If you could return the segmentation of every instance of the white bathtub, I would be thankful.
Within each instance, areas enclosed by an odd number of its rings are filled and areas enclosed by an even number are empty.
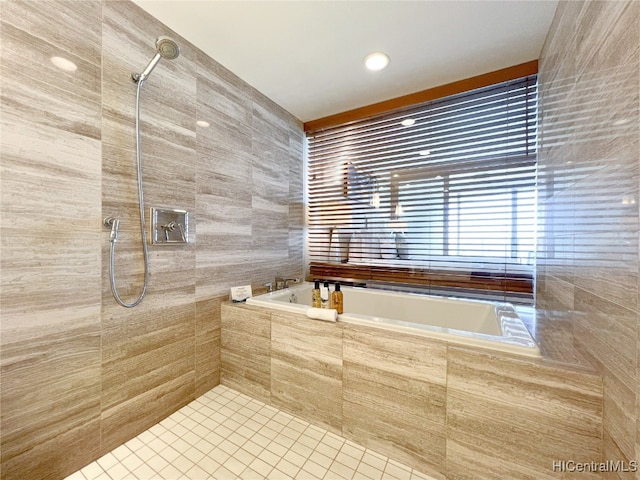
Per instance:
[[[431,296],[343,286],[344,306],[344,313],[337,318],[339,322],[373,326],[386,329],[421,335],[455,344],[471,346],[533,357],[540,357],[540,350],[511,304],[435,297]],[[305,315],[311,304],[312,283],[305,283],[293,287],[247,299],[248,304],[276,309]]]

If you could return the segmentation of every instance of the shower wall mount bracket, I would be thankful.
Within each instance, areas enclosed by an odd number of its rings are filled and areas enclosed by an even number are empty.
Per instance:
[[[151,243],[154,245],[165,245],[184,244],[188,243],[188,213],[186,210],[151,207],[151,220],[150,224],[151,230]]]

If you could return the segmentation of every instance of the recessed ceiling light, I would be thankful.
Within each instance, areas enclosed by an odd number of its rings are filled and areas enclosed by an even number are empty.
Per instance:
[[[209,127],[210,125],[210,123],[206,121],[202,120],[195,121],[198,126],[205,127]]]
[[[50,59],[53,64],[60,69],[65,71],[72,72],[77,70],[77,65],[71,61],[65,58],[57,56],[52,56]]]
[[[385,54],[381,52],[375,52],[366,56],[364,60],[366,67],[370,70],[374,71],[378,71],[384,69],[389,63],[389,57]]]
[[[429,156],[431,152],[428,150],[423,150],[419,152],[419,155],[422,156]]]
[[[400,123],[404,126],[410,126],[415,124],[415,120],[410,118],[404,120]]]

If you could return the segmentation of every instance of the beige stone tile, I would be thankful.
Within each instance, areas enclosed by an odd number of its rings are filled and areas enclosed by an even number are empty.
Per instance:
[[[516,359],[512,360],[450,347],[448,359],[447,406],[447,478],[468,478],[473,468],[473,478],[493,478],[496,470],[502,471],[504,476],[511,478],[556,478],[551,469],[551,460],[583,458],[587,461],[598,461],[601,455],[602,399],[602,384],[599,376]]]
[[[603,473],[602,479],[613,480],[632,480],[637,477],[637,473],[630,471],[631,461],[619,448],[613,440],[607,431],[603,431],[603,461],[611,461],[614,466],[618,467],[618,471],[611,471]]]
[[[271,325],[269,313],[246,306],[239,306],[228,304],[222,304],[221,311],[221,383],[259,400],[269,403],[271,398],[271,366],[270,362],[271,348]]]
[[[640,52],[638,48],[640,7],[637,1],[617,2],[561,2],[541,55],[539,74],[541,110],[564,104],[556,113],[548,111],[542,116],[541,131],[549,134],[541,139],[539,162],[540,169],[545,172],[546,191],[557,191],[555,183],[562,183],[567,194],[556,198],[547,211],[572,208],[574,218],[563,224],[563,218],[548,220],[551,224],[546,230],[561,229],[573,235],[571,268],[566,281],[573,286],[574,305],[562,306],[562,292],[550,277],[547,269],[539,270],[539,281],[545,286],[538,290],[538,305],[563,308],[558,314],[571,318],[574,342],[582,355],[589,359],[604,376],[603,459],[626,457],[636,454],[638,433],[634,433],[633,418],[637,417],[638,405],[638,216],[637,201],[640,183],[638,179],[638,123],[640,76]],[[552,259],[554,238],[548,234],[540,236],[541,264],[548,264]],[[552,167],[563,161],[572,165],[561,179],[555,179]],[[549,342],[553,342],[553,312],[549,312],[546,331]],[[566,90],[566,101],[555,102],[554,93]],[[566,121],[561,112],[569,111]],[[605,478],[618,478],[614,473]]]
[[[101,418],[102,454],[105,454],[155,424],[192,400],[194,395],[194,380],[193,370],[180,377],[174,375],[171,380],[162,384],[155,388],[149,388],[126,402],[117,404],[110,408],[103,408]]]
[[[627,459],[633,459],[635,454],[635,413],[636,393],[632,386],[630,389],[609,371],[605,369],[604,376],[604,410],[603,419],[605,435],[617,444],[617,447]]]
[[[635,358],[637,345],[634,339],[637,335],[637,313],[590,292],[580,289],[576,289],[576,310],[581,314],[576,318],[575,329],[577,341],[605,369],[610,371],[631,390],[636,383],[637,377]]]
[[[222,297],[209,300],[201,301],[196,303],[196,341],[195,345],[196,349],[195,367],[196,379],[196,396],[202,395],[220,383],[221,317],[221,303],[226,300]]]
[[[51,475],[62,476],[80,468],[99,455],[100,439],[100,382],[100,329],[98,313],[94,307],[76,308],[74,314],[68,313],[65,320],[48,315],[53,323],[2,330],[2,357],[1,367],[2,383],[2,470],[3,478],[41,478]],[[63,455],[70,448],[74,448],[76,455]],[[58,459],[54,464],[50,463],[52,458]]]
[[[445,427],[446,345],[433,342],[425,342],[422,338],[346,325],[344,333],[344,384],[343,431],[345,436],[376,451],[381,452],[438,478],[445,478]]]
[[[49,1],[45,10],[40,2],[17,1],[1,2],[0,87],[2,91],[2,201],[0,205],[2,242],[1,284],[3,385],[15,385],[16,395],[55,396],[55,409],[34,400],[33,407],[3,389],[2,477],[13,478],[15,471],[40,479],[45,458],[50,476],[63,477],[106,449],[127,440],[219,381],[220,331],[219,296],[227,296],[229,285],[252,283],[258,286],[281,271],[296,277],[302,274],[302,210],[284,209],[293,193],[300,204],[303,180],[301,166],[304,133],[299,122],[131,2],[89,0],[83,2]],[[115,266],[119,291],[128,300],[138,296],[143,275],[137,205],[134,121],[136,87],[130,73],[140,71],[154,55],[154,40],[159,33],[175,36],[183,52],[176,61],[161,61],[141,92],[145,197],[148,206],[182,207],[194,214],[188,247],[150,248],[151,281],[145,302],[131,312],[114,304],[108,281],[109,232],[100,224],[103,216],[112,215],[122,219]],[[279,225],[263,256],[252,234],[254,194],[257,216],[273,207],[269,220]],[[49,62],[51,55],[66,56],[79,67],[75,74],[60,71]],[[253,168],[255,162],[275,162],[258,170],[267,173],[254,184]],[[213,128],[206,130],[194,124],[202,112]],[[255,231],[269,233],[267,222],[258,217]],[[244,231],[244,249],[239,247],[234,235]],[[43,427],[33,431],[26,418]],[[236,207],[245,202],[244,218]],[[42,350],[49,342],[57,351]],[[79,387],[87,396],[77,397]]]
[[[342,325],[311,320],[304,316],[292,314],[284,315],[274,311],[271,316],[271,401],[273,405],[306,420],[340,434],[342,423]]]
[[[199,108],[216,111],[218,119],[226,119],[229,123],[233,122],[237,127],[237,132],[245,132],[250,133],[250,127],[253,121],[252,100],[252,88],[230,71],[200,51],[198,57],[199,74],[198,79],[198,88]],[[227,133],[233,134],[230,128]],[[245,142],[241,142],[236,145],[240,146]],[[213,129],[209,132],[215,133]]]
[[[572,311],[554,310],[550,308],[548,310],[536,309],[531,318],[519,309],[519,313],[538,345],[544,358],[565,365],[580,366],[589,371],[595,371],[595,367],[581,349],[575,344],[575,325],[579,320],[578,315]]]
[[[103,332],[102,406],[104,410],[116,408],[123,414],[126,410],[136,408],[136,403],[150,391],[177,388],[176,378],[186,383],[181,387],[189,394],[180,403],[168,408],[174,410],[193,399],[195,394],[194,372],[195,368],[194,350],[195,340],[195,313],[193,304],[175,305],[165,311],[159,303],[158,296],[149,295],[137,314],[120,315],[114,319],[109,329]],[[116,305],[108,308],[123,310]]]

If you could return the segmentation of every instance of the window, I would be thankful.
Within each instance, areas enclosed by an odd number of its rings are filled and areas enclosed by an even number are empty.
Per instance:
[[[338,278],[359,282],[378,282],[419,287],[431,292],[525,302],[531,299],[535,245],[536,101],[536,79],[533,75],[437,100],[392,113],[308,133],[309,153],[308,160],[309,236],[310,275],[315,278]]]

